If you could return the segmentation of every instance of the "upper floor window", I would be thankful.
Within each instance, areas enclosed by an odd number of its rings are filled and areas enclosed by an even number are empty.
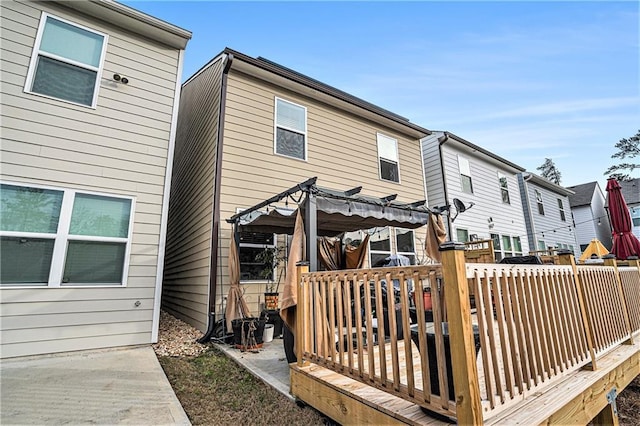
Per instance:
[[[9,184],[1,184],[0,189],[0,280],[1,286],[15,286],[19,285],[59,287],[68,286],[124,285],[126,281],[126,273],[131,242],[131,225],[133,214],[133,198],[86,193],[69,189],[57,189]]]
[[[558,198],[557,200],[560,214],[560,217],[562,221],[566,221],[566,217],[563,203],[562,199]]]
[[[498,177],[500,186],[502,201],[504,203],[510,204],[510,197],[508,187],[507,177],[502,173],[498,171]]]
[[[97,96],[107,43],[107,35],[53,16],[43,12],[38,31],[25,86],[25,92],[34,93],[78,104],[92,107],[96,106]]]
[[[387,181],[398,182],[400,181],[398,153],[397,140],[379,133],[378,132],[377,137],[378,154],[380,173],[380,178]]]
[[[544,208],[542,195],[538,190],[534,190],[537,204],[538,211],[540,215],[544,215]]]
[[[460,172],[461,179],[462,191],[469,193],[473,193],[473,188],[470,170],[469,160],[461,156],[458,156],[459,174]]]
[[[293,103],[276,97],[275,102],[275,153],[298,159],[307,160],[307,111],[305,107]]]

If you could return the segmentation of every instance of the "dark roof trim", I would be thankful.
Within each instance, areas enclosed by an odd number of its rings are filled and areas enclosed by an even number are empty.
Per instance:
[[[464,139],[452,133],[445,131],[444,136],[438,139],[441,145],[445,143],[448,139],[452,139],[462,144],[475,151],[477,151],[497,161],[505,164],[523,173],[526,169],[499,156],[487,150]]]
[[[238,60],[249,64],[294,82],[323,93],[340,100],[368,111],[400,124],[420,133],[424,136],[431,134],[431,131],[427,129],[412,123],[407,119],[403,117],[340,90],[285,67],[263,58],[253,58],[229,48],[225,48],[222,53],[231,54]]]
[[[568,196],[575,194],[574,191],[564,187],[556,184],[543,177],[530,172],[526,172],[522,174],[525,181],[530,182],[550,190],[558,194]]]

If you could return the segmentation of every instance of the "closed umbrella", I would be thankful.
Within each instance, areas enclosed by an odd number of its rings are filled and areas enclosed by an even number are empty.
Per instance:
[[[232,320],[248,317],[250,316],[250,311],[246,302],[243,297],[242,291],[240,287],[240,272],[239,257],[237,245],[235,238],[235,233],[232,233],[230,240],[229,255],[228,260],[230,287],[227,299],[227,304],[225,312],[226,321],[228,330],[232,330]]]
[[[611,223],[613,231],[613,245],[610,253],[615,255],[617,259],[626,259],[630,256],[640,256],[640,242],[632,232],[632,220],[618,182],[614,179],[609,179],[607,183],[606,190],[608,193],[608,206]]]

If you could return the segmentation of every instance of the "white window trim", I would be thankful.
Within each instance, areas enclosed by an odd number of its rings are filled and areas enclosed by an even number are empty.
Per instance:
[[[0,286],[2,290],[15,289],[36,288],[40,289],[51,288],[120,288],[127,287],[130,263],[136,201],[135,197],[91,191],[80,190],[76,189],[55,187],[37,184],[6,181],[0,181],[3,184],[24,187],[58,191],[64,193],[60,211],[57,234],[8,231],[0,231],[0,236],[42,238],[55,239],[50,269],[49,280],[47,284],[12,284]],[[129,220],[128,233],[127,238],[90,236],[83,235],[71,236],[71,241],[122,242],[126,243],[123,268],[122,283],[118,285],[110,283],[101,284],[97,283],[87,284],[79,283],[67,284],[62,283],[67,248],[69,240],[69,230],[74,201],[76,194],[82,194],[131,200],[131,206]]]
[[[534,196],[536,200],[536,205],[538,214],[542,216],[545,216],[544,202],[544,199],[542,194],[543,193],[534,188]],[[540,211],[540,206],[542,206],[542,214]],[[539,195],[540,197],[537,196]]]
[[[103,33],[60,17],[48,13],[43,11],[41,15],[40,21],[36,38],[32,51],[28,72],[23,91],[26,93],[51,99],[87,108],[96,109],[99,90],[101,82],[108,42],[108,34]],[[94,71],[96,71],[96,81],[93,94],[92,105],[87,105],[67,100],[44,94],[32,91],[33,80],[35,75],[37,60],[40,55],[66,63]],[[99,67],[98,68],[54,55],[50,53],[39,51],[46,22],[49,17],[98,35],[102,36],[104,40],[102,48]]]
[[[274,232],[273,237],[273,244],[262,244],[244,243],[238,242],[238,255],[241,247],[265,248],[270,247],[278,247],[278,236]],[[271,281],[267,279],[251,280],[242,280],[241,278],[240,283],[243,284],[265,284]],[[243,212],[246,208],[236,208],[236,214]],[[274,278],[278,277],[277,276],[277,267],[274,267],[273,274]],[[232,230],[230,238],[234,238],[233,232]],[[266,213],[266,211],[262,211],[260,212]]]
[[[399,148],[398,141],[397,139],[382,133],[378,132],[376,134],[376,143],[378,163],[379,175],[380,180],[394,184],[401,184],[401,174]],[[395,149],[397,156],[395,160],[380,156],[380,136],[394,141],[395,145]],[[398,173],[398,181],[389,180],[382,177],[382,172],[380,164],[381,159],[392,162],[394,161],[397,167]]]
[[[510,198],[510,193],[507,176],[503,173],[498,171],[497,173],[499,186],[500,190],[500,197],[503,204],[511,204]],[[507,193],[507,197],[509,201],[504,201],[502,194],[503,189]],[[505,187],[502,186],[502,181],[503,177],[505,182]]]
[[[373,268],[372,254],[387,254],[389,257],[393,252],[393,247],[392,242],[393,244],[392,235],[393,235],[391,227],[377,227],[371,229],[374,231],[368,230],[364,232],[368,233],[371,231],[370,235],[372,235],[380,229],[381,231],[388,228],[389,238],[389,251],[383,250],[373,250],[371,247],[371,237],[368,242],[368,259],[370,267]]]
[[[403,255],[408,257],[413,256],[413,260],[417,262],[418,256],[417,257],[415,229],[413,229],[394,227],[394,231],[395,241],[396,247],[395,247],[397,255]],[[398,250],[398,230],[410,232],[412,235],[413,249],[415,250],[412,252],[406,252]]]
[[[275,155],[290,159],[306,162],[308,162],[308,148],[309,144],[308,137],[308,119],[307,108],[304,106],[280,97],[276,96],[274,98],[274,118],[273,151]],[[277,152],[277,129],[280,128],[304,135],[304,158],[302,159],[282,154]],[[286,126],[278,125],[277,116],[278,118],[278,101],[282,101],[303,109],[304,113],[305,130],[302,134],[298,129],[294,129]]]
[[[561,198],[557,198],[558,202],[559,214],[561,221],[566,222],[566,211],[564,207],[564,202]]]
[[[469,159],[459,154],[457,155],[458,165],[458,169],[460,177],[460,182],[461,188],[460,188],[462,192],[467,193],[474,194],[473,183],[473,179],[471,175],[470,168],[470,163]],[[464,188],[462,176],[468,177],[470,184],[470,190],[468,193]]]

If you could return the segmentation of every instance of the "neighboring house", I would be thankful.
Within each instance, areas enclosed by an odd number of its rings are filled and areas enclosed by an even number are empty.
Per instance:
[[[31,2],[1,1],[1,80],[0,295],[1,357],[8,357],[150,343],[157,341],[170,177],[184,49],[192,33],[113,1]]]
[[[572,251],[576,257],[580,255],[570,208],[569,198],[574,192],[533,173],[523,172],[518,175],[518,179],[524,211],[530,250],[535,251],[547,251],[551,249],[564,249]]]
[[[451,205],[448,226],[451,230],[449,235],[452,240],[460,242],[489,239],[493,239],[496,261],[500,260],[504,257],[524,255],[528,254],[529,249],[523,209],[518,186],[517,174],[525,169],[449,132],[434,132],[422,140],[422,148],[429,207]],[[452,223],[451,219],[458,213],[453,202],[457,198],[468,207],[473,203],[472,208],[458,215]]]
[[[584,251],[593,238],[598,238],[609,251],[612,247],[612,238],[610,222],[605,206],[605,197],[598,183],[596,181],[569,187],[566,188],[574,192],[574,194],[569,196],[569,200],[576,232],[576,238],[580,248],[580,252]]]
[[[318,186],[340,190],[363,186],[362,194],[382,197],[397,193],[397,201],[426,200],[419,140],[430,132],[397,115],[315,80],[262,58],[253,58],[227,48],[183,83],[170,206],[163,301],[163,308],[204,331],[222,312],[222,304],[228,292],[228,249],[232,226],[224,221],[239,212],[312,177],[317,177]],[[267,281],[259,272],[265,268],[256,261],[256,255],[265,248],[283,243],[285,236],[269,234],[241,234],[240,254],[241,280],[250,310],[258,315]],[[418,237],[424,237],[424,227],[414,231],[383,228],[373,232],[371,249],[378,256],[389,253],[417,254]]]
[[[640,178],[636,178],[628,181],[620,181],[621,191],[629,210],[632,220],[633,226],[632,231],[636,237],[640,238]],[[607,198],[608,200],[608,193]]]

